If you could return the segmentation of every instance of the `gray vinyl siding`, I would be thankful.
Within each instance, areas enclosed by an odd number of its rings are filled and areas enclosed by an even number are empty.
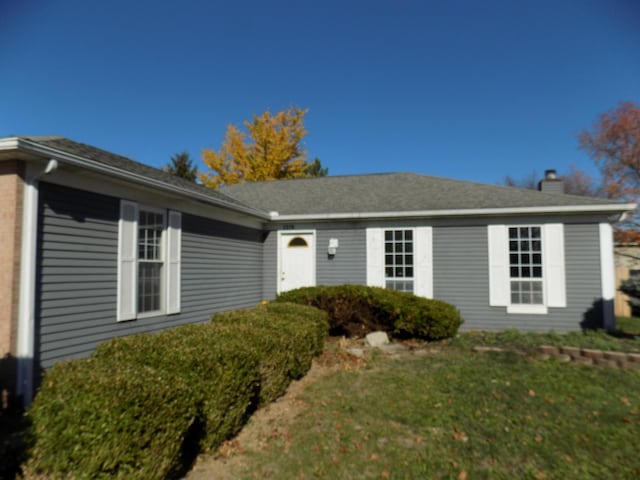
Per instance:
[[[463,329],[490,330],[512,328],[543,331],[563,331],[580,329],[584,320],[591,315],[600,315],[598,305],[600,290],[599,236],[597,224],[566,224],[565,229],[565,268],[567,295],[567,308],[550,308],[548,315],[521,315],[507,314],[505,307],[490,307],[489,302],[487,226],[479,226],[434,228],[434,296],[455,305],[460,311],[465,321]]]
[[[361,228],[340,229],[336,228],[317,230],[316,267],[316,284],[321,285],[360,284],[366,284],[366,231]],[[339,246],[335,256],[329,258],[327,250],[330,238],[338,238]]]
[[[433,285],[434,297],[453,304],[460,310],[465,321],[462,329],[493,330],[515,328],[523,330],[558,331],[578,330],[583,327],[583,322],[592,317],[601,320],[600,295],[601,291],[599,233],[597,218],[587,223],[575,223],[575,218],[568,216],[553,220],[565,222],[565,267],[567,308],[550,308],[548,315],[507,314],[505,307],[489,307],[488,248],[487,222],[479,219],[466,223],[460,219],[449,220],[443,219],[433,223],[407,220],[372,223],[368,222],[343,224],[296,224],[295,229],[315,229],[317,238],[316,269],[317,285],[333,285],[345,283],[366,284],[366,227],[370,225],[386,228],[403,228],[432,225],[433,229]],[[265,246],[265,265],[264,290],[267,298],[275,297],[276,281],[276,232],[271,232]],[[338,238],[340,245],[334,259],[328,258],[326,249],[330,238]],[[522,223],[521,217],[500,218],[499,223]],[[542,223],[547,219],[531,218],[524,223]]]
[[[36,299],[36,360],[42,368],[47,368],[58,360],[83,357],[91,353],[97,344],[114,337],[144,332],[156,331],[186,323],[207,321],[213,312],[256,305],[262,299],[262,276],[263,248],[261,231],[185,214],[182,219],[181,314],[161,315],[124,322],[116,322],[117,292],[117,259],[119,199],[42,182],[40,190],[38,281]]]
[[[40,200],[39,231],[38,286],[36,298],[36,336],[38,360],[44,369],[58,360],[84,356],[90,353],[97,343],[113,336],[116,306],[118,227],[119,203],[118,199],[41,182],[39,196]]]
[[[182,258],[182,315],[186,321],[207,321],[212,312],[248,307],[258,304],[262,298],[262,232],[256,230],[189,215],[183,215]]]

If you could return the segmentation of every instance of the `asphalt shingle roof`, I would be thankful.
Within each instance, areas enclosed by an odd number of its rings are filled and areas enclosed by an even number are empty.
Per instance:
[[[172,175],[164,171],[98,148],[57,136],[44,137],[20,136],[24,140],[106,166],[165,184],[230,207],[262,216],[274,211],[281,215],[318,215],[353,214],[361,216],[370,213],[401,213],[456,210],[563,207],[597,207],[608,206],[620,211],[628,210],[624,204],[605,199],[557,194],[408,173],[390,173],[346,176],[337,176],[257,182],[222,187],[220,190],[214,190]]]
[[[244,207],[248,206],[240,201],[225,195],[216,190],[208,188],[196,183],[188,181],[164,171],[141,163],[108,151],[59,136],[21,136],[20,138],[31,142],[86,159],[127,172],[133,173],[196,193],[207,196],[225,203]]]
[[[224,187],[222,191],[242,202],[269,211],[277,211],[280,215],[394,212],[535,207],[612,205],[617,203],[610,200],[550,193],[429,176],[411,173],[377,174],[310,178],[248,183]]]

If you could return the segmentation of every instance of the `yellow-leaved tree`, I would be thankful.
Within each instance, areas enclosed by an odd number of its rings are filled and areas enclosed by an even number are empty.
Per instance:
[[[208,187],[217,188],[221,185],[230,185],[244,182],[326,175],[327,169],[319,168],[319,159],[307,163],[307,152],[302,141],[307,133],[304,127],[303,118],[308,111],[294,106],[272,115],[268,110],[259,116],[254,115],[251,121],[244,121],[245,132],[235,126],[229,125],[223,142],[219,150],[205,149],[202,153],[202,160],[209,170],[199,175],[202,184]]]

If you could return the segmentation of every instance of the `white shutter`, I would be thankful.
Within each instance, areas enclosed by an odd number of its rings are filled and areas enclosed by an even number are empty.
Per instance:
[[[563,224],[543,224],[543,276],[545,284],[546,294],[546,306],[551,307],[566,307],[565,265],[564,250],[564,231]]]
[[[138,206],[136,203],[122,200],[120,204],[119,236],[118,247],[117,292],[117,320],[121,321],[135,319],[137,311],[137,259],[138,227]]]
[[[181,305],[180,303],[181,285],[181,212],[169,211],[168,220],[167,238],[166,275],[166,314],[172,314],[179,313]]]
[[[370,286],[385,287],[384,276],[384,253],[383,248],[384,244],[383,239],[383,230],[380,228],[366,228],[366,265],[367,285]]]
[[[508,259],[508,246],[507,229],[505,225],[488,225],[488,242],[489,274],[490,306],[508,306],[510,302],[509,268]]]
[[[433,254],[432,227],[419,227],[415,229],[416,235],[414,259],[415,264],[414,281],[415,282],[414,293],[417,295],[428,298],[433,298]]]

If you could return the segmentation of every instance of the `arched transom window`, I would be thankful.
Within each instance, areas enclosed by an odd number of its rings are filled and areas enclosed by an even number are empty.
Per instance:
[[[308,247],[307,241],[304,238],[300,237],[295,237],[289,241],[288,246],[290,248],[301,248]]]

